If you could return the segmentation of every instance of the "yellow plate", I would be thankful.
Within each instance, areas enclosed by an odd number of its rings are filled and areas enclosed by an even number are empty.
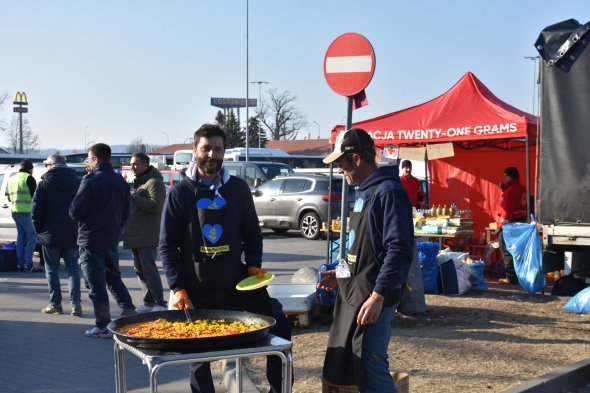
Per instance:
[[[257,275],[250,276],[242,280],[236,285],[236,289],[242,291],[252,290],[260,288],[266,285],[275,278],[275,275],[270,273],[266,272],[261,280],[259,280]]]

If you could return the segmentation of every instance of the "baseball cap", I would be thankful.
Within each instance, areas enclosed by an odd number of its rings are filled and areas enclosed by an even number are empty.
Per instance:
[[[339,158],[344,154],[349,153],[356,153],[369,150],[375,150],[374,142],[370,135],[364,130],[357,128],[352,128],[339,134],[334,145],[334,151],[322,160],[326,164],[333,162]]]

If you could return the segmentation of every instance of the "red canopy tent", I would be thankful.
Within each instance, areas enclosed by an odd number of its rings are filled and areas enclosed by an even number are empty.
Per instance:
[[[500,100],[479,80],[471,72],[467,72],[452,88],[442,95],[426,103],[371,119],[354,123],[353,127],[362,128],[372,136],[377,147],[383,148],[390,144],[401,146],[424,146],[435,143],[453,142],[455,156],[428,162],[430,197],[431,204],[449,204],[455,202],[460,209],[472,209],[477,236],[491,222],[495,221],[501,193],[498,184],[505,167],[514,166],[518,168],[522,179],[526,179],[529,168],[535,168],[535,149],[528,143],[537,139],[538,117],[519,110]],[[337,125],[331,132],[331,143],[335,141],[337,134],[345,128]],[[533,186],[537,176],[536,172],[528,178],[529,185]]]

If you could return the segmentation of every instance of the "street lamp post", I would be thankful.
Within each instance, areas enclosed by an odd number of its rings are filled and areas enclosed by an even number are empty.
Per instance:
[[[23,155],[23,128],[22,113],[27,113],[28,111],[27,105],[28,105],[27,97],[25,92],[16,92],[13,102],[14,106],[13,111],[19,114],[19,153]]]
[[[317,125],[318,129],[318,138],[319,140],[321,136],[320,135],[320,126],[318,122],[317,121],[313,121],[313,123],[315,123]]]
[[[537,60],[541,57],[539,56],[524,56],[525,59],[532,60],[533,62],[533,106],[532,110],[534,111],[532,113],[534,116],[535,112],[535,106],[536,90],[537,80],[536,76],[537,70]]]
[[[167,146],[170,146],[169,139],[169,135],[165,132],[160,132],[163,134],[167,137]]]
[[[259,88],[259,99],[257,104],[258,108],[259,128],[258,132],[259,136],[258,138],[259,140],[259,144],[258,146],[260,149],[261,145],[261,125],[260,127],[261,121],[261,85],[264,84],[269,84],[269,82],[265,81],[253,81],[252,84],[258,84]]]

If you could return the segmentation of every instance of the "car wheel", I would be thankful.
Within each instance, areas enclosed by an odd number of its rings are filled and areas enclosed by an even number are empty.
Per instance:
[[[300,225],[300,229],[302,234],[306,239],[311,240],[317,240],[320,236],[320,226],[321,226],[319,217],[315,212],[311,212],[306,214],[301,218]]]
[[[287,232],[288,232],[289,228],[272,228],[273,231],[277,234],[283,234]]]

